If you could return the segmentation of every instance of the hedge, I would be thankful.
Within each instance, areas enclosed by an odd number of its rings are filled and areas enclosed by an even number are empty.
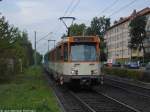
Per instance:
[[[136,80],[138,80],[146,82],[150,82],[150,75],[144,73],[144,70],[139,70],[141,69],[137,70],[130,69],[120,68],[107,67],[103,68],[103,70],[104,74],[111,75],[120,76],[118,77],[128,78]]]

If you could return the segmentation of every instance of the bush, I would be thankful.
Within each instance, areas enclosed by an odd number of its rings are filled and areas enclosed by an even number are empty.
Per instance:
[[[144,78],[143,79],[144,75],[144,72],[141,70],[135,70],[120,68],[104,68],[103,70],[105,74],[112,75],[117,75],[115,76],[130,78],[136,80],[143,80]]]
[[[10,82],[9,81],[11,80],[13,72],[12,74],[12,71],[9,69],[8,69],[6,61],[2,60],[0,60],[1,61],[0,64],[0,83]]]
[[[14,78],[15,80],[15,78],[20,71],[20,67],[18,63],[16,62],[13,63],[13,65],[11,65],[9,59],[2,59],[1,57],[0,62],[0,83],[8,83],[12,81]]]

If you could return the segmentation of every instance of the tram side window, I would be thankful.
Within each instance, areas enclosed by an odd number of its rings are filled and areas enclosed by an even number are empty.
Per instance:
[[[57,61],[60,61],[61,59],[61,47],[58,47],[57,50]]]
[[[55,61],[56,59],[56,55],[55,51],[56,53],[55,49],[53,52],[52,50],[52,61]]]
[[[64,61],[68,61],[68,45],[66,44],[64,44]]]
[[[51,52],[49,55],[49,61],[51,61]]]
[[[50,55],[50,60],[52,63],[53,59],[53,52],[51,52]]]
[[[51,61],[50,57],[51,59],[50,55],[51,55],[49,51],[48,56],[48,61]]]

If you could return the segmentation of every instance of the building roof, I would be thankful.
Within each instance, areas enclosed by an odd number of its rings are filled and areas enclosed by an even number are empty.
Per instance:
[[[132,14],[129,16],[124,18],[120,18],[119,22],[118,20],[117,23],[111,26],[108,30],[109,30],[121,24],[126,22],[127,21],[131,20],[131,19],[135,14],[136,13],[136,16],[142,16],[150,13],[150,8],[148,7],[145,8],[140,11],[136,12],[136,11],[135,9]]]

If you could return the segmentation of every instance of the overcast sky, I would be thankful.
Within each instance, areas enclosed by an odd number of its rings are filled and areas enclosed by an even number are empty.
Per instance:
[[[89,25],[92,18],[96,16],[101,16],[105,15],[106,17],[110,17],[112,22],[113,21],[118,19],[121,17],[125,17],[132,13],[133,9],[141,10],[142,9],[146,7],[150,7],[150,0],[3,0],[0,4],[0,11],[6,18],[9,22],[11,24],[18,27],[22,30],[26,30],[29,34],[29,39],[33,44],[34,42],[34,31],[37,31],[37,40],[38,40],[49,33],[50,32],[54,32],[46,38],[39,42],[38,43],[37,48],[40,53],[44,54],[47,50],[48,43],[47,40],[50,39],[54,39],[59,40],[61,35],[66,32],[66,30],[64,26],[58,19],[59,17],[64,16],[73,16],[77,18],[76,23],[84,23],[87,25]],[[51,43],[50,47],[53,47],[53,44]]]

